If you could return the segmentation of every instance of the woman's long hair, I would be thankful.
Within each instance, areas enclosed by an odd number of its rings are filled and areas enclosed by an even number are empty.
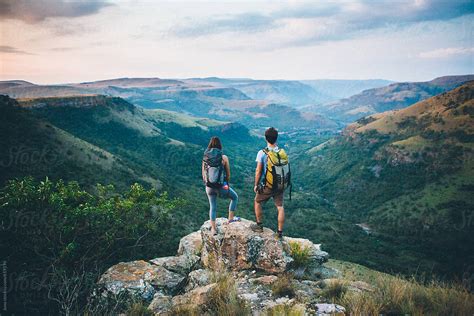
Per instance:
[[[219,138],[215,136],[211,137],[211,138],[207,148],[209,149],[216,148],[220,150],[222,150],[222,146],[221,142]]]

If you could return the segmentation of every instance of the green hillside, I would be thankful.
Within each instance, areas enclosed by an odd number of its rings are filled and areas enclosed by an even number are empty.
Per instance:
[[[348,127],[341,136],[313,148],[307,152],[311,161],[298,160],[298,176],[304,178],[307,188],[314,188],[316,195],[325,204],[323,208],[333,210],[333,218],[338,216],[355,230],[354,223],[362,223],[372,229],[372,235],[364,237],[369,245],[376,242],[381,246],[381,258],[358,258],[359,262],[372,266],[378,266],[395,270],[410,266],[420,267],[420,271],[435,271],[442,274],[462,274],[474,260],[473,236],[474,228],[471,222],[474,206],[472,197],[474,184],[473,160],[474,122],[474,83],[471,82],[451,91],[426,100],[402,110],[379,114],[362,119]]]
[[[425,82],[407,82],[395,83],[382,87],[369,89],[344,99],[320,105],[315,105],[306,109],[325,115],[329,118],[347,123],[350,123],[365,116],[390,110],[402,109],[415,103],[455,88],[474,79],[474,75],[463,75],[459,76],[449,76],[441,77]]]
[[[81,185],[91,186],[97,183],[114,183],[117,187],[124,189],[136,182],[156,188],[161,188],[161,182],[159,178],[152,178],[147,174],[134,170],[119,157],[60,128],[47,121],[33,116],[30,111],[20,108],[19,104],[14,100],[4,96],[0,96],[0,148],[0,159],[1,165],[0,182],[2,186],[8,179],[32,176],[36,178],[43,178],[47,176],[52,179],[77,180]]]

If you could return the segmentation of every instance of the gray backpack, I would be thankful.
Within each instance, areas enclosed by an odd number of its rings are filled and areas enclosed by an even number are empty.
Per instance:
[[[204,167],[204,179],[206,186],[213,188],[219,188],[222,186],[224,177],[224,167],[222,161],[222,150],[215,148],[206,149],[203,159]]]

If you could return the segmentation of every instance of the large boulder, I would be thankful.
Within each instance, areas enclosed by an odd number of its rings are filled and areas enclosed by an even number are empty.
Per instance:
[[[210,230],[211,226],[209,221],[205,222],[201,228],[201,233],[203,244],[201,256],[201,261],[204,266],[208,268],[214,269],[218,266],[222,266],[235,271],[253,269],[264,271],[270,273],[280,273],[285,271],[292,259],[285,251],[282,242],[275,238],[273,231],[265,227],[262,233],[253,232],[250,227],[253,222],[243,219],[239,222],[234,222],[227,225],[227,219],[221,218],[216,219],[218,235],[213,237]]]
[[[201,253],[202,245],[202,240],[201,233],[200,231],[196,231],[185,236],[180,240],[177,255],[198,255],[198,257]]]
[[[117,295],[123,292],[127,292],[144,300],[151,301],[154,295],[158,291],[169,294],[173,294],[181,287],[185,280],[185,277],[176,273],[169,271],[163,267],[152,264],[142,260],[128,262],[123,262],[110,267],[101,277],[98,283],[104,288],[104,295],[110,293]]]

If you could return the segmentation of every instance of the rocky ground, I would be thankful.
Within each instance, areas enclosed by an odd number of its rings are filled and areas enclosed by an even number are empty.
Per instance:
[[[340,272],[324,265],[328,258],[328,254],[320,249],[320,245],[305,239],[286,237],[280,241],[270,229],[265,228],[263,233],[255,233],[250,228],[251,221],[245,220],[228,224],[225,218],[217,218],[218,236],[211,236],[209,221],[205,223],[200,230],[183,237],[180,242],[176,256],[158,258],[147,261],[142,260],[120,263],[109,268],[101,277],[98,283],[101,289],[99,295],[104,297],[126,293],[142,300],[155,315],[176,315],[181,310],[194,310],[201,314],[214,314],[208,305],[224,279],[230,280],[228,292],[235,292],[237,298],[247,308],[248,314],[257,315],[275,314],[277,310],[285,314],[289,311],[295,315],[345,315],[344,307],[328,302],[322,294],[325,288],[338,278]],[[350,285],[349,290],[360,291],[370,290],[370,286],[359,281]]]

